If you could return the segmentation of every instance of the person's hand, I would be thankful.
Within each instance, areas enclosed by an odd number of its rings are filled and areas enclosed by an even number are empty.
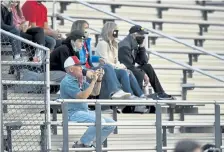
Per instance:
[[[103,58],[99,58],[99,62],[102,66],[103,65],[105,64],[105,60]]]
[[[149,78],[146,73],[144,76],[144,87],[148,85],[149,82]]]
[[[98,79],[99,75],[99,72],[95,71],[94,71],[91,77],[92,82],[95,82],[96,83]]]
[[[97,82],[101,82],[104,75],[104,70],[101,68],[95,71],[98,73],[98,77]]]
[[[89,70],[87,70],[86,77],[91,78],[94,72],[95,71]]]
[[[60,30],[54,30],[50,29],[53,37],[56,39],[60,38],[61,36],[60,32],[58,31]]]

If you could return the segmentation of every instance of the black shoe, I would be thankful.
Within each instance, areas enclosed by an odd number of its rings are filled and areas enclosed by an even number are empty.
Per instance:
[[[173,96],[169,95],[164,92],[162,93],[158,93],[158,100],[176,100]]]
[[[92,148],[92,146],[88,146],[83,144],[78,144],[78,141],[76,142],[72,145],[72,148]],[[93,151],[89,151],[87,152],[91,152]],[[80,152],[78,151],[77,151],[75,152]]]
[[[154,100],[176,100],[174,97],[163,92],[164,93],[156,93],[148,95],[147,98],[152,98]]]

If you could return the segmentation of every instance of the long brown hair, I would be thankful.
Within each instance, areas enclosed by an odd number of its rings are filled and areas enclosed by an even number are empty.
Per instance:
[[[20,1],[16,1],[17,5],[16,4],[15,8],[19,17],[22,18],[23,16],[20,6]]]

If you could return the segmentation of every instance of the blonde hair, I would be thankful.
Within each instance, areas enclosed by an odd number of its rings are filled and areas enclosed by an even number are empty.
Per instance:
[[[101,33],[101,35],[102,39],[111,45],[116,48],[119,47],[116,45],[118,45],[116,41],[114,39],[112,40],[111,41],[110,36],[117,27],[117,24],[114,22],[106,22],[103,27]]]

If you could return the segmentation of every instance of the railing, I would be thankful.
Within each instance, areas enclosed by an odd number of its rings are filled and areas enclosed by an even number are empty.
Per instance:
[[[206,54],[208,54],[221,60],[224,60],[224,57],[221,56],[215,53],[211,52],[209,52],[201,48],[195,46],[183,41],[171,36],[169,36],[163,33],[153,29],[145,28],[146,29],[151,32],[159,35],[163,37],[167,38],[176,42],[182,44],[195,50],[197,50]],[[84,1],[80,0],[74,0],[77,2],[83,5],[93,9],[101,12],[114,17],[122,20],[126,22],[134,25],[138,25],[139,24],[129,19],[127,19],[118,15],[117,15],[114,13],[107,11],[105,11]]]
[[[162,122],[162,112],[161,105],[166,104],[176,104],[181,103],[182,105],[184,101],[164,101],[142,100],[141,102],[135,101],[113,100],[114,101],[108,100],[90,100],[70,99],[60,99],[57,101],[62,102],[63,120],[62,124],[63,128],[63,146],[62,151],[69,151],[68,125],[75,126],[89,126],[96,125],[96,149],[92,148],[87,150],[96,150],[96,152],[108,151],[113,150],[126,150],[130,151],[137,150],[156,150],[157,152],[161,152],[164,150],[172,150],[174,147],[169,147],[163,146],[162,142],[166,132],[164,128],[162,132],[162,128],[166,127],[183,126],[187,126],[208,127],[213,126],[215,130],[214,134],[215,138],[215,144],[217,148],[221,148],[222,144],[221,140],[222,140],[221,124],[220,119],[220,104],[224,104],[224,101],[210,101],[206,102],[198,101],[199,102],[192,101],[188,101],[185,103],[192,104],[199,104],[203,103],[210,104],[214,104],[215,122],[213,123],[199,123],[195,124],[195,123],[175,121],[171,121]],[[137,126],[156,126],[156,145],[157,146],[143,149],[140,148],[136,149],[128,148],[120,149],[106,148],[102,148],[101,143],[101,126],[130,126],[132,125]],[[152,122],[136,124],[118,122],[112,123],[101,123],[101,105],[111,105],[115,106],[124,105],[156,105],[156,121]],[[88,103],[95,104],[96,110],[95,109],[96,117],[96,122],[94,123],[68,123],[68,103],[80,103],[80,102],[84,103]],[[80,148],[81,149],[71,149],[74,150],[85,150]]]
[[[209,77],[221,82],[224,82],[224,79],[220,77],[215,76],[198,68],[194,67],[184,63],[177,61],[166,56],[156,52],[157,51],[152,51],[151,49],[147,49],[147,51],[153,54],[169,61],[181,66],[191,70],[194,71],[195,71],[201,74]],[[56,13],[57,17],[65,19],[72,22],[75,22],[75,20],[70,17],[67,16],[62,14],[57,14]],[[100,34],[101,33],[100,31],[90,27],[91,30]],[[146,36],[146,40],[148,37],[149,36]],[[121,40],[119,39],[118,39],[119,41]],[[148,46],[147,44],[145,45]],[[145,41],[147,42],[147,40]]]
[[[44,95],[45,93],[44,101],[42,101],[42,104],[47,112],[44,117],[45,123],[44,125],[47,127],[47,143],[46,147],[49,151],[51,148],[51,128],[50,123],[51,119],[50,110],[50,64],[49,66],[50,59],[49,61],[50,55],[50,50],[47,48],[30,41],[18,36],[8,32],[1,29],[0,28],[1,37],[1,41],[2,43],[3,36],[16,40],[20,41],[24,46],[26,48],[25,44],[33,47],[33,50],[37,50],[42,51],[44,55],[42,57],[40,62],[39,63],[20,61],[2,61],[1,59],[0,70],[0,83],[1,81],[0,90],[0,101],[1,112],[0,110],[1,116],[1,135],[0,137],[3,138],[3,115],[2,117],[3,109],[3,104],[4,96],[1,91],[5,89],[3,88],[8,86],[3,86],[3,82],[6,78],[10,83],[9,85],[14,85],[20,89],[21,92],[24,88],[18,85],[27,85],[27,81],[26,80],[23,84],[22,81],[14,81],[17,83],[13,83],[13,80],[7,78],[7,77],[3,79],[2,77],[3,73],[2,65],[7,66],[11,65],[10,66],[18,67],[20,68],[15,68],[19,71],[25,66],[23,65],[30,66],[43,66],[44,72],[44,79],[41,83],[45,86],[44,89],[45,87]],[[18,115],[18,113],[14,113],[14,115],[11,111],[10,115],[16,118]],[[15,96],[16,100],[20,100],[20,97]],[[0,56],[2,60],[1,55],[3,51],[3,47],[1,46],[2,48]],[[33,82],[29,84],[35,84],[34,80]],[[15,42],[11,42],[11,44]],[[5,45],[3,44],[1,43],[1,45]],[[5,151],[3,150],[1,149],[1,151]]]

